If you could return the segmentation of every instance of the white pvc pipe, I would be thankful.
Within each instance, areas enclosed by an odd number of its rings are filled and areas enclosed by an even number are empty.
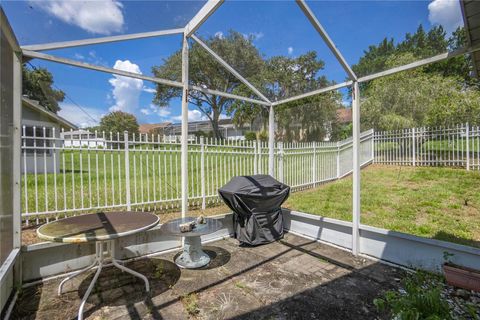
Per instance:
[[[188,57],[188,38],[184,35],[182,51],[182,80],[183,86],[182,101],[182,105],[181,148],[181,208],[182,218],[185,217],[188,209],[188,137],[188,86],[189,82],[188,77],[189,64]]]
[[[352,252],[355,256],[359,254],[359,240],[360,212],[360,136],[360,91],[358,82],[355,81],[353,86],[352,95],[352,111],[353,133],[353,192],[352,231]]]
[[[268,165],[268,169],[269,175],[274,176],[274,144],[275,138],[274,133],[275,135],[274,128],[275,123],[274,118],[274,110],[273,106],[270,106],[269,113],[269,125],[268,144],[269,152]]]

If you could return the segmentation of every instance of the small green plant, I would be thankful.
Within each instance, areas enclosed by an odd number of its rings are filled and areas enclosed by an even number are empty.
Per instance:
[[[163,277],[164,271],[163,264],[159,264],[155,266],[155,270],[153,276],[155,279],[159,279]]]
[[[234,283],[235,287],[236,287],[242,290],[246,293],[251,293],[252,291],[253,290],[244,283],[240,281],[238,281]]]
[[[256,134],[256,132],[252,131],[248,131],[246,132],[245,133],[245,140],[250,141],[255,141],[257,137]]]
[[[443,254],[443,258],[445,263],[449,264],[453,264],[453,261],[452,263],[451,258],[455,255],[452,253],[447,252],[449,251],[444,251]]]
[[[391,290],[386,292],[383,298],[375,299],[373,302],[379,311],[388,311],[391,315],[392,319],[405,320],[447,320],[452,319],[449,303],[441,297],[441,293],[443,285],[441,279],[437,276],[423,272],[418,272],[408,276],[402,281],[403,289],[396,291]]]
[[[191,293],[182,297],[181,300],[188,314],[191,316],[197,315],[200,312],[198,304],[198,298],[196,293]]]
[[[243,289],[247,288],[245,287],[247,286],[243,283],[239,281],[237,281],[237,283],[236,281],[234,285],[238,288]]]
[[[258,134],[258,139],[263,142],[269,141],[268,140],[268,132],[264,130],[259,133]]]

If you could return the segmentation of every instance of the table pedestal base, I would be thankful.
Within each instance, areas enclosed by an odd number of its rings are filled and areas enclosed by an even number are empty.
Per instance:
[[[58,288],[58,295],[62,294],[63,285],[68,281],[75,277],[92,269],[97,268],[95,274],[82,299],[78,313],[78,320],[83,320],[83,310],[87,300],[93,289],[103,267],[112,265],[123,271],[131,274],[143,280],[145,284],[146,293],[150,291],[148,279],[143,275],[135,271],[123,266],[123,262],[114,258],[115,246],[115,240],[110,240],[106,241],[100,241],[96,242],[96,255],[94,263],[88,267],[74,273],[62,280]],[[104,250],[104,242],[106,245],[106,250]],[[106,261],[110,261],[109,263],[105,263]]]
[[[175,262],[179,267],[191,269],[198,268],[202,267],[206,265],[210,262],[210,257],[202,249],[201,239],[200,236],[194,236],[192,237],[185,237],[183,252],[175,260]]]

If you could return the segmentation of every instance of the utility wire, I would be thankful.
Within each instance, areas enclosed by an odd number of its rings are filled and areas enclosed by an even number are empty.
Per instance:
[[[67,98],[72,104],[78,108],[93,121],[96,122],[98,122],[98,120],[97,120],[92,116],[83,108],[71,98],[68,94],[64,92],[65,98]],[[59,87],[52,83],[52,86],[56,89],[63,92]],[[32,67],[35,70],[37,70],[37,68],[29,62],[27,62],[31,68]]]

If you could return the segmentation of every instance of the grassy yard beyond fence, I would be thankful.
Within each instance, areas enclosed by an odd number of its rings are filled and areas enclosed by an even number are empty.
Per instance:
[[[480,247],[480,172],[461,169],[417,167],[400,167],[373,165],[362,170],[361,181],[361,223],[424,237],[439,239],[473,246]],[[317,188],[292,194],[285,206],[291,209],[343,220],[351,221],[352,203],[352,179],[350,177],[327,184]]]

